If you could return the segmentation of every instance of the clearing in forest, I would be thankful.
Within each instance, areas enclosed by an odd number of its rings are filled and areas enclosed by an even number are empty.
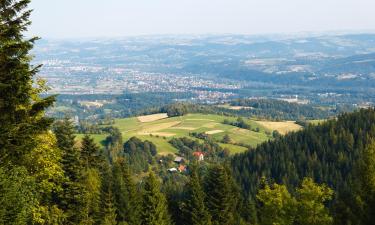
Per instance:
[[[303,128],[299,125],[294,122],[296,121],[286,121],[280,122],[262,121],[256,121],[257,123],[266,128],[270,130],[275,130],[279,132],[281,134],[285,134],[292,131],[297,131]]]

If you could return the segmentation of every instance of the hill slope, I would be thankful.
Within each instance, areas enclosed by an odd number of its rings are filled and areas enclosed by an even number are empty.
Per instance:
[[[273,141],[269,141],[260,145],[255,149],[232,157],[232,166],[235,176],[242,187],[245,194],[254,197],[262,182],[263,177],[274,182],[286,184],[291,189],[299,185],[304,177],[312,177],[317,183],[325,183],[334,188],[338,198],[345,202],[346,208],[345,216],[355,215],[355,210],[351,204],[355,204],[357,198],[356,185],[359,185],[357,170],[363,163],[367,157],[364,156],[364,151],[375,137],[375,109],[367,109],[355,113],[342,115],[336,120],[331,120],[315,126],[312,125],[301,131],[294,133],[288,134]]]
[[[224,136],[229,135],[231,143],[218,143],[223,147],[228,149],[232,154],[246,151],[248,148],[243,146],[249,146],[254,147],[272,138],[272,134],[273,130],[279,130],[280,133],[284,133],[287,131],[294,131],[300,129],[300,126],[290,121],[284,122],[278,122],[276,126],[262,125],[268,121],[259,121],[248,119],[244,119],[245,123],[249,125],[250,129],[244,129],[228,124],[224,124],[224,120],[230,123],[236,121],[237,117],[226,116],[211,114],[189,114],[178,117],[167,117],[166,114],[155,114],[147,116],[118,119],[111,126],[116,127],[121,131],[124,143],[132,137],[137,137],[142,140],[147,140],[152,142],[156,145],[159,154],[177,153],[179,151],[168,142],[174,138],[187,137],[192,139],[199,140],[199,139],[190,134],[204,134],[218,142],[222,141]],[[106,134],[94,135],[95,141],[100,144],[106,138]],[[81,139],[83,135],[78,133],[77,138]]]

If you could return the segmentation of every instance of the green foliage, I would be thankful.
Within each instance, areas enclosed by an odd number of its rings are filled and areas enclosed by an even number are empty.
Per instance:
[[[147,141],[142,141],[135,137],[131,137],[124,145],[124,149],[125,157],[128,159],[129,165],[135,173],[143,172],[147,171],[150,164],[151,164],[153,160],[153,156],[155,156],[157,152],[156,147],[152,142],[145,140]]]
[[[190,179],[186,188],[187,196],[186,209],[185,209],[187,213],[186,217],[187,221],[187,224],[194,225],[211,225],[211,217],[205,205],[205,194],[201,185],[200,179],[197,171],[195,166],[191,167]]]
[[[186,104],[180,103],[177,103],[173,104],[166,106],[161,109],[161,112],[166,112],[169,117],[182,116],[188,113],[188,105]]]
[[[204,153],[205,155],[205,159],[209,159],[211,161],[218,161],[228,156],[230,151],[222,147],[217,143],[214,141],[210,139],[205,140],[203,143],[197,140],[190,139],[190,138],[183,137],[181,138],[173,138],[170,142],[173,146],[179,150],[179,154],[185,157],[190,160],[193,160],[197,158],[193,156],[193,152],[199,151]]]
[[[81,224],[89,225],[92,224],[98,224],[96,223],[100,220],[99,218],[100,206],[101,184],[101,178],[99,173],[97,169],[91,168],[87,169],[83,172],[83,177],[82,184],[85,191],[84,192],[84,196],[82,196],[84,201],[84,205],[82,213],[84,213],[84,218],[82,219]]]
[[[268,184],[262,189],[261,189],[257,195],[257,199],[260,203],[260,207],[259,216],[260,224],[265,225],[270,225],[277,224],[284,225],[293,224],[296,208],[295,209],[296,204],[296,200],[290,194],[285,186],[283,185],[274,184],[271,188]]]
[[[128,166],[125,163],[124,159],[120,158],[114,163],[113,170],[113,183],[110,185],[113,187],[114,199],[117,215],[117,221],[120,223],[126,223],[132,225],[140,224],[141,202],[140,196],[137,190]]]
[[[238,201],[237,190],[228,169],[223,166],[219,165],[215,165],[209,169],[209,173],[206,178],[205,185],[206,201],[206,205],[212,217],[212,224],[229,225],[233,224],[235,220],[236,215],[235,211]]]
[[[290,194],[285,185],[272,184],[272,187],[265,185],[265,187],[259,191],[256,197],[259,203],[259,219],[261,225],[270,225],[275,224],[286,225],[290,224],[317,225],[329,225],[333,223],[333,219],[328,210],[324,204],[332,199],[333,191],[324,185],[315,184],[311,178],[305,178],[302,183],[300,188],[296,188],[296,196],[294,197]]]
[[[66,214],[67,220],[69,224],[78,224],[86,218],[85,211],[85,199],[86,193],[83,183],[82,185],[84,168],[81,161],[80,157],[80,153],[79,149],[75,147],[74,136],[74,129],[71,122],[67,119],[57,122],[54,127],[54,132],[56,136],[57,140],[57,145],[62,152],[62,166],[64,173],[65,179],[62,184],[63,190],[59,197],[59,203]]]
[[[33,212],[36,208],[38,204],[38,200],[36,194],[36,184],[35,179],[29,176],[27,170],[21,167],[14,167],[10,169],[3,170],[0,166],[0,224],[9,224],[22,225],[30,223],[33,219]]]
[[[84,167],[89,168],[98,168],[100,164],[101,160],[101,151],[99,147],[95,144],[94,139],[92,139],[89,135],[85,135],[81,142],[81,149],[80,158]]]
[[[232,143],[232,140],[228,134],[226,134],[223,136],[222,143],[224,143],[228,144]]]
[[[331,120],[316,126],[310,126],[299,132],[289,134],[283,137],[261,144],[255,149],[239,155],[234,156],[232,160],[232,167],[236,178],[247,196],[254,196],[261,182],[261,176],[269,177],[274,182],[283,183],[291,190],[298,186],[305,177],[310,177],[319,183],[325,183],[335,190],[336,196],[331,208],[335,217],[337,223],[347,222],[356,224],[360,217],[364,218],[368,214],[364,208],[363,204],[369,197],[360,198],[364,190],[359,178],[363,181],[370,181],[369,176],[361,178],[366,173],[356,170],[363,165],[372,165],[372,163],[364,161],[364,159],[370,159],[363,150],[367,148],[371,142],[371,137],[375,137],[375,109],[366,109],[354,113],[341,115],[337,120]]]
[[[324,204],[332,200],[333,190],[329,188],[325,185],[319,185],[315,184],[311,178],[305,178],[302,183],[300,188],[296,189],[297,209],[296,220],[297,224],[312,225],[329,225],[333,223],[333,219],[328,210]]]
[[[166,199],[162,192],[161,194],[159,181],[153,172],[150,172],[149,176],[146,178],[143,191],[142,214],[141,218],[143,219],[141,224],[146,225],[168,225],[172,224],[171,222]]]
[[[234,126],[245,129],[251,130],[251,125],[245,122],[245,121],[242,117],[238,117],[236,121],[230,121],[226,119],[222,122],[225,124],[226,124]]]
[[[23,156],[31,151],[37,144],[34,138],[37,135],[47,131],[52,121],[44,116],[44,110],[53,104],[55,97],[51,96],[43,99],[38,96],[46,90],[45,82],[41,80],[34,84],[34,77],[41,66],[32,67],[30,64],[32,58],[29,52],[38,38],[24,39],[23,33],[30,24],[29,18],[31,11],[26,9],[30,0],[15,1],[3,0],[0,3],[0,103],[0,165],[5,165],[9,163],[16,165],[22,165],[22,160]]]

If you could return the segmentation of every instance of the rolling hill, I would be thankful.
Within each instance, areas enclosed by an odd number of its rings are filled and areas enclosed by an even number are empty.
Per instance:
[[[248,149],[240,145],[245,145],[255,147],[259,144],[272,138],[271,132],[276,129],[281,133],[297,130],[302,127],[292,122],[278,122],[274,128],[270,122],[245,119],[245,122],[251,126],[251,130],[239,128],[228,124],[223,124],[223,120],[234,121],[238,118],[211,114],[189,114],[184,116],[168,118],[166,114],[156,114],[146,116],[117,119],[112,126],[116,127],[121,131],[124,142],[133,137],[137,137],[142,140],[148,140],[154,143],[157,147],[159,154],[177,153],[177,150],[169,142],[172,138],[187,137],[193,139],[197,139],[189,135],[192,133],[205,133],[217,141],[220,142],[227,133],[233,142],[229,144],[220,143],[221,146],[229,149],[232,154],[239,153]],[[99,135],[93,135],[94,139],[99,143],[105,139],[106,135],[101,134]],[[83,137],[79,133],[78,138]]]

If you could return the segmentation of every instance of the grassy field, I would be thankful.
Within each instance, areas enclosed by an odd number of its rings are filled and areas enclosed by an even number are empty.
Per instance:
[[[272,130],[276,130],[281,134],[285,134],[289,132],[298,130],[302,128],[301,126],[295,123],[295,121],[286,121],[280,122],[262,121],[255,121],[259,124],[267,129]]]
[[[167,142],[173,138],[184,137],[189,136],[189,133],[194,132],[200,133],[204,132],[208,134],[217,141],[221,141],[224,135],[228,135],[234,143],[241,143],[255,147],[257,145],[271,138],[270,134],[275,129],[279,129],[279,131],[300,129],[299,125],[289,122],[285,122],[288,127],[287,129],[279,124],[284,122],[279,122],[276,124],[264,124],[264,121],[261,122],[247,119],[244,120],[251,125],[252,129],[258,129],[259,132],[243,129],[221,123],[226,119],[230,121],[234,121],[238,118],[209,114],[189,114],[181,117],[163,118],[158,117],[157,120],[150,119],[152,116],[143,120],[136,117],[120,119],[116,119],[114,126],[119,128],[122,133],[124,141],[127,141],[131,137],[135,136],[143,140],[148,140],[154,143],[157,147],[159,154],[177,153],[177,150]],[[232,154],[245,151],[248,148],[233,144],[220,144],[221,146],[229,149]],[[105,135],[93,135],[93,136],[97,143],[105,139]],[[80,139],[80,134],[76,136]],[[148,122],[140,122],[142,121],[150,121]],[[273,127],[272,125],[278,125]]]

